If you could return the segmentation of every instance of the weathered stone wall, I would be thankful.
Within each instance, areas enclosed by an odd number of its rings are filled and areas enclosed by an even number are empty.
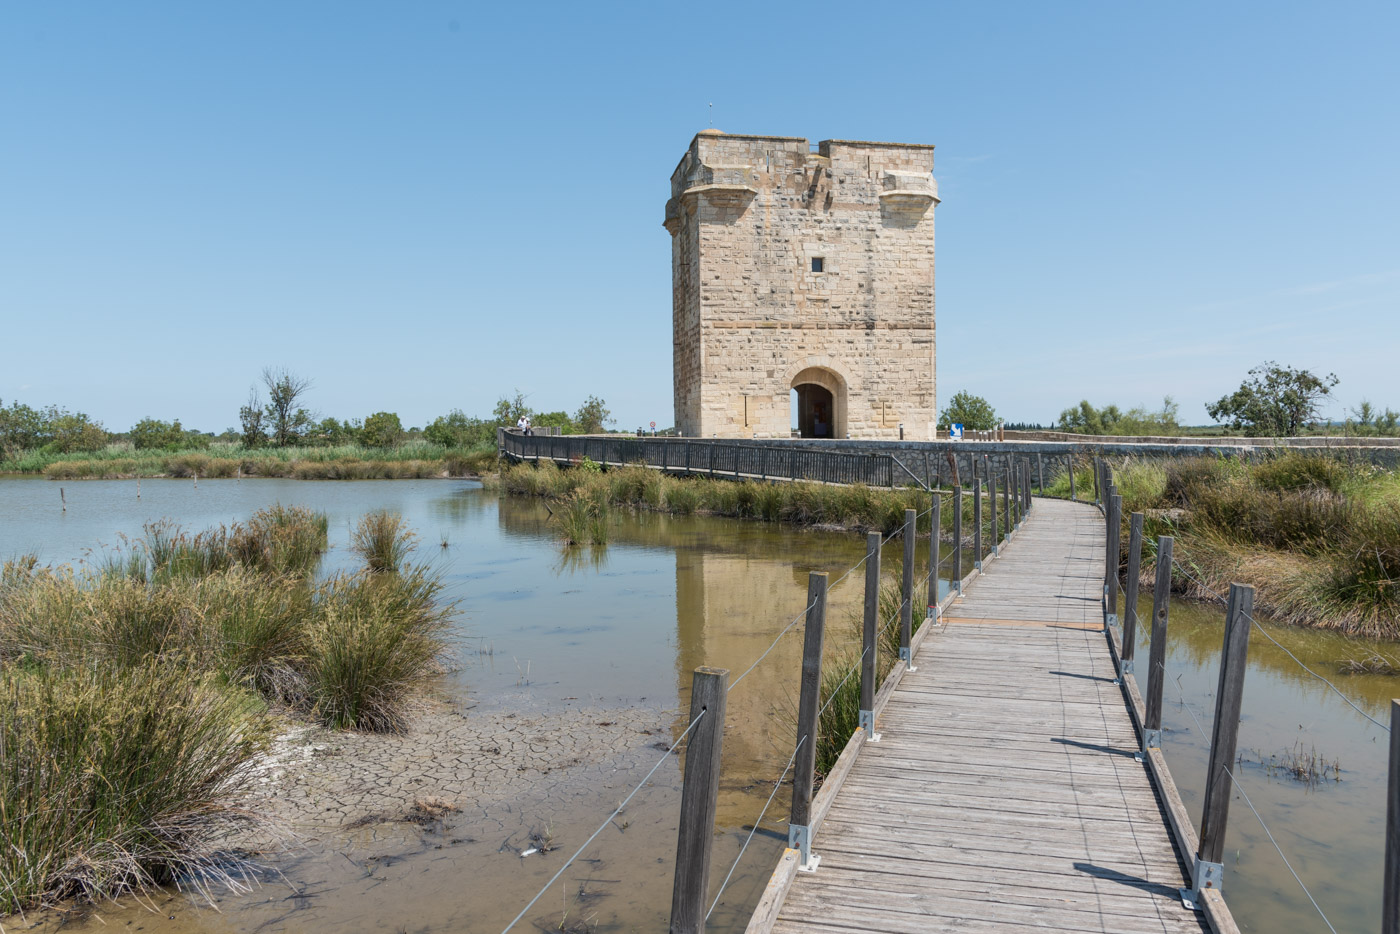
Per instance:
[[[673,238],[673,341],[676,426],[688,436],[787,437],[791,429],[790,394],[795,380],[832,389],[835,405],[827,420],[835,437],[896,438],[903,422],[906,438],[931,438],[936,416],[934,384],[934,210],[933,146],[825,140],[814,153],[805,139],[726,135],[708,130],[696,136],[673,176],[665,223]]]

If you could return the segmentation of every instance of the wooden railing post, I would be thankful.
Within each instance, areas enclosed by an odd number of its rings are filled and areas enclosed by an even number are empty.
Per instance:
[[[1075,489],[1075,467],[1072,455],[1067,455],[1066,459],[1069,475],[1070,495],[1071,501],[1077,501],[1077,497]]]
[[[694,723],[685,752],[683,785],[669,932],[673,934],[703,934],[709,885],[709,870],[719,783],[728,671],[724,669],[701,667],[694,670],[689,722]]]
[[[953,587],[961,594],[963,560],[962,562],[963,542],[963,498],[961,485],[955,484],[952,491],[953,503],[954,553],[952,557],[953,565],[953,571],[951,581]]]
[[[912,610],[917,513],[915,509],[906,509],[904,514],[903,537],[903,565],[901,579],[900,638],[899,657],[909,671],[915,670],[912,661],[911,643],[912,639]]]
[[[1136,512],[1131,515],[1126,588],[1123,617],[1123,638],[1121,658],[1122,664],[1121,673],[1125,675],[1134,672],[1135,646],[1138,617],[1137,609],[1143,531],[1144,513]]]
[[[1013,465],[1008,461],[1003,479],[1002,499],[1004,516],[1003,523],[1004,529],[1003,540],[1010,536],[1013,525],[1013,518],[1011,490],[1013,483]]]
[[[1183,901],[1194,908],[1203,890],[1220,888],[1223,880],[1222,860],[1230,799],[1232,795],[1232,778],[1228,770],[1236,761],[1237,740],[1253,608],[1254,588],[1232,583],[1228,594],[1227,613],[1203,807],[1199,845],[1191,875],[1192,889],[1183,893]]]
[[[1093,462],[1094,496],[1094,501],[1097,505],[1102,503],[1102,498],[1100,494],[1102,481],[1102,462],[1095,456]]]
[[[1153,612],[1151,622],[1148,683],[1142,741],[1143,750],[1161,747],[1161,717],[1170,604],[1171,570],[1174,539],[1170,536],[1160,536],[1158,540],[1156,573],[1153,596]]]
[[[1117,625],[1118,621],[1118,609],[1119,573],[1121,562],[1121,497],[1109,491],[1107,501],[1108,521],[1106,550],[1104,598],[1105,602],[1105,626]]]
[[[1036,453],[1036,459],[1037,481],[1037,487],[1040,494],[1044,495],[1044,477],[1043,458],[1041,453]]]
[[[1391,718],[1384,873],[1383,878],[1383,911],[1382,934],[1400,934],[1400,700],[1392,699]]]
[[[999,554],[999,524],[997,504],[998,497],[997,484],[997,479],[994,473],[989,473],[988,480],[990,491],[989,501],[990,511],[990,517],[989,527],[991,538],[991,550],[993,555]]]
[[[868,532],[867,537],[864,610],[862,632],[862,649],[860,679],[859,727],[865,730],[868,741],[877,741],[879,736],[874,730],[873,700],[876,691],[877,665],[877,637],[881,550],[882,538],[880,532]]]
[[[814,871],[820,859],[811,852],[810,816],[815,772],[815,757],[818,729],[821,674],[828,578],[825,572],[810,572],[809,577],[808,607],[806,614],[793,785],[790,814],[788,846],[801,852],[800,871]]]
[[[974,496],[973,512],[974,534],[974,570],[980,570],[982,566],[982,480],[979,478],[974,480],[973,488]]]
[[[939,572],[941,543],[941,495],[935,492],[932,496],[930,519],[931,517],[931,526],[927,590],[926,619],[935,618],[938,614],[939,592]]]

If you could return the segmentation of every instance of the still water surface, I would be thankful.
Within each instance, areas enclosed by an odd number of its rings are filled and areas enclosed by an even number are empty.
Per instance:
[[[641,706],[659,712],[676,736],[683,728],[691,670],[703,664],[743,671],[803,608],[809,570],[841,574],[863,555],[862,537],[721,520],[620,515],[609,547],[568,553],[560,549],[541,502],[499,497],[468,481],[142,481],[104,481],[64,484],[65,512],[55,483],[31,479],[0,479],[0,557],[34,552],[46,563],[77,562],[157,519],[172,518],[191,531],[240,520],[270,504],[306,505],[329,515],[332,545],[324,569],[350,567],[349,529],[359,516],[375,508],[400,511],[420,536],[419,554],[442,571],[448,598],[459,602],[459,667],[442,687],[463,710],[548,712],[583,703],[602,709]],[[510,811],[523,828],[535,814],[547,814],[559,849],[547,859],[523,860],[489,846],[426,845],[408,831],[344,837],[337,846],[270,857],[274,872],[252,894],[220,898],[219,913],[192,906],[180,895],[161,902],[159,916],[140,908],[102,908],[105,923],[183,931],[326,930],[501,930],[646,771],[622,769],[615,777],[588,779],[565,801],[521,801]],[[1237,774],[1286,854],[1339,931],[1370,931],[1378,926],[1387,736],[1256,633],[1251,644]],[[612,931],[665,929],[680,771],[668,761],[630,807],[626,831],[608,832],[516,929],[536,930],[587,921]],[[790,633],[728,699],[724,780],[711,886],[722,881],[789,756],[801,638]],[[1222,631],[1222,615],[1214,608],[1175,602],[1169,643],[1164,748],[1177,783],[1197,819],[1208,745],[1194,723],[1209,733]],[[1325,930],[1242,799],[1231,804],[1226,895],[1243,929],[1256,931]],[[1270,633],[1372,715],[1386,721],[1388,699],[1400,686],[1382,675],[1336,676],[1338,660],[1363,657],[1373,646],[1322,633],[1270,627]],[[710,930],[741,930],[785,838],[781,791],[712,917]],[[1341,766],[1341,779],[1308,786],[1262,764],[1291,751],[1315,752]],[[833,590],[828,643],[838,653],[854,635],[862,575],[856,574]],[[473,827],[454,828],[465,840]]]

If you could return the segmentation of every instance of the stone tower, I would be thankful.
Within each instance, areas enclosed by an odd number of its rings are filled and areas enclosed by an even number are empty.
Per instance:
[[[788,437],[795,421],[804,437],[897,438],[902,422],[906,439],[931,439],[935,428],[934,207],[938,202],[931,145],[828,140],[812,148],[804,138],[734,135],[708,129],[696,135],[673,174],[664,224],[672,236],[674,391],[676,428],[690,437]]]

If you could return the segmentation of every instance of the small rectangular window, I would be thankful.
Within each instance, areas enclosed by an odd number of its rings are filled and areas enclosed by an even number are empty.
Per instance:
[[[815,273],[820,273],[824,272],[824,258],[820,257],[813,257],[811,260],[811,271]]]

